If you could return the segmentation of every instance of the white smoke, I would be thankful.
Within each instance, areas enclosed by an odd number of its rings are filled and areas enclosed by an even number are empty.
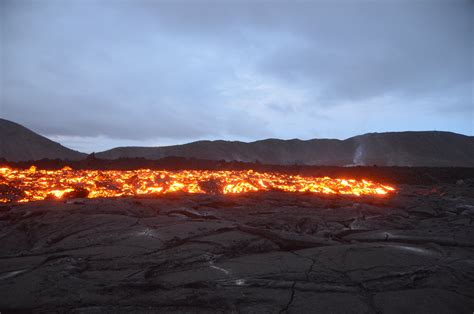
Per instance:
[[[354,154],[353,160],[353,164],[356,165],[364,165],[363,157],[364,155],[364,150],[362,144],[359,144]]]

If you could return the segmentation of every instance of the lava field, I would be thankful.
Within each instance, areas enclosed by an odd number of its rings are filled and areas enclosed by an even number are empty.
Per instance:
[[[384,183],[392,170],[412,174],[389,182],[396,190],[388,195],[345,195],[304,192],[296,193],[274,190],[232,194],[192,194],[179,191],[158,196],[146,195],[123,196],[119,198],[83,198],[49,199],[25,203],[12,202],[0,205],[0,311],[6,312],[137,313],[175,312],[180,313],[308,313],[471,313],[474,307],[474,177],[462,170],[396,169],[375,169],[370,177]],[[361,169],[339,169],[356,177]],[[422,183],[411,179],[420,177],[420,173],[426,174]],[[392,178],[400,178],[400,174],[393,173]]]

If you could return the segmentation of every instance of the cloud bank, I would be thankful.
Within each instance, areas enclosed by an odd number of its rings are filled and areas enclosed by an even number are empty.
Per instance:
[[[367,132],[407,130],[446,130],[473,135],[473,73],[474,3],[470,1],[325,2],[245,1],[7,1],[1,1],[1,94],[0,115],[77,149],[92,151],[119,145],[164,145],[202,139],[254,140],[271,137],[305,139],[319,137],[344,138]]]

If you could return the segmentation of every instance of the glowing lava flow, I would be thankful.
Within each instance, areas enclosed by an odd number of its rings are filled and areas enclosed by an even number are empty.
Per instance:
[[[101,197],[113,197],[167,193],[179,191],[190,193],[240,193],[258,191],[278,190],[288,192],[310,192],[330,194],[371,195],[384,195],[394,190],[394,188],[366,180],[336,179],[325,177],[310,177],[277,173],[256,172],[251,170],[245,171],[210,171],[194,170],[172,171],[159,171],[146,169],[126,171],[109,170],[105,171],[91,170],[76,170],[66,167],[61,170],[38,170],[33,166],[27,170],[0,167],[0,202],[27,202],[46,199],[56,199],[78,197],[96,198]]]

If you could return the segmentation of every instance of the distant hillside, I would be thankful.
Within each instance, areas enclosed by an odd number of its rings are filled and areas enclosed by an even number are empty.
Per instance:
[[[428,131],[424,132],[405,132],[371,133],[350,138],[345,140],[323,139],[306,140],[287,140],[269,139],[249,143],[234,141],[200,141],[182,145],[159,147],[124,147],[116,148],[97,154],[97,158],[111,159],[140,157],[150,159],[159,159],[170,156],[191,157],[200,159],[253,162],[258,161],[262,163],[278,164],[332,165],[339,166],[362,165],[397,166],[443,166],[474,167],[474,137],[449,132]]]
[[[256,162],[268,164],[293,165],[291,164],[310,165],[344,166],[363,165],[395,166],[474,167],[474,137],[448,132],[427,131],[423,132],[403,132],[371,133],[350,138],[345,140],[327,139],[316,139],[304,141],[296,139],[290,140],[268,139],[248,143],[235,141],[200,141],[182,145],[159,147],[121,147],[98,153],[94,156],[105,159],[134,158],[138,157],[153,160],[161,159],[167,157],[180,157],[213,160]],[[75,160],[84,159],[87,155],[67,148],[40,135],[16,123],[0,119],[0,158],[4,158],[10,161],[18,161],[37,160],[47,158],[52,159]]]
[[[4,119],[0,119],[0,158],[4,158],[10,161],[16,161],[37,160],[47,158],[51,159],[76,160],[81,159],[86,157],[86,154],[81,153],[67,148],[36,133],[16,123]]]

